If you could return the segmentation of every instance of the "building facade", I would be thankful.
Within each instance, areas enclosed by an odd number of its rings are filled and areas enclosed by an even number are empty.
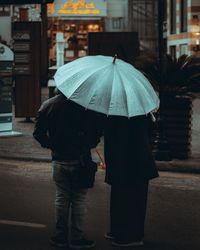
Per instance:
[[[184,54],[190,55],[194,54],[199,53],[200,33],[200,0],[167,0],[167,9],[166,30],[165,37],[167,41],[167,52],[176,58]]]
[[[159,0],[129,0],[128,7],[128,19],[129,31],[138,32],[139,39],[140,43],[140,51],[151,51],[156,52],[158,47],[157,43],[158,33],[158,28],[157,24],[158,20],[157,1]]]
[[[138,32],[140,43],[140,51],[151,51],[156,52],[158,47],[158,25],[158,11],[157,7],[158,0],[122,0],[80,1],[76,0],[72,1],[66,0],[67,1],[62,0],[66,4],[74,3],[75,8],[77,8],[77,4],[87,3],[89,9],[83,10],[89,14],[74,13],[78,10],[71,8],[71,15],[70,13],[62,15],[47,15],[51,23],[60,18],[65,22],[72,23],[72,20],[76,20],[76,23],[88,23],[91,21],[91,30],[98,26],[98,31],[113,32],[129,31]],[[163,0],[164,7],[165,11],[164,34],[166,52],[174,57],[178,57],[183,54],[191,55],[192,54],[199,53],[200,33],[200,0]],[[41,8],[40,4],[12,5],[4,5],[6,4],[0,6],[0,33],[1,39],[6,41],[8,45],[12,45],[12,37],[11,32],[12,22],[19,20],[20,13],[19,9],[28,9],[28,21],[41,21]],[[102,12],[98,14],[96,8],[96,14],[92,14],[92,3],[99,7],[103,6]],[[61,0],[53,0],[55,4],[61,2]],[[97,24],[95,27],[95,20],[95,19]]]
[[[74,7],[70,8],[71,12],[67,14],[57,13],[48,15],[48,17],[59,17],[63,20],[98,20],[102,19],[104,24],[104,31],[109,32],[113,32],[128,31],[129,27],[128,20],[128,0],[114,0],[82,1],[75,0],[73,1],[66,0],[62,0],[63,4],[69,4],[72,2],[74,3]],[[6,5],[5,3],[0,5],[0,35],[2,39],[6,41],[9,46],[12,39],[11,32],[12,22],[20,21],[20,11],[22,13],[23,10],[28,10],[27,19],[32,22],[37,21],[41,21],[41,4],[36,4],[10,5],[12,4]],[[85,1],[85,5],[88,4],[88,9],[84,8],[80,8],[80,10],[74,9],[77,8],[77,4],[81,5]],[[92,9],[90,4],[96,4],[101,9]],[[61,3],[61,0],[53,0],[54,5]],[[53,4],[49,4],[50,9]],[[92,11],[95,13],[93,15]]]

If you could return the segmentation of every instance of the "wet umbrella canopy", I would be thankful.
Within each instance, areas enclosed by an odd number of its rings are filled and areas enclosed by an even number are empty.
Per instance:
[[[99,56],[86,56],[73,61],[64,65],[59,68],[54,76],[57,88],[69,99],[81,105],[87,109],[93,110],[108,115],[115,115],[129,117],[146,114],[153,110],[158,108],[159,104],[159,99],[150,83],[143,74],[128,63],[114,57],[97,55]]]

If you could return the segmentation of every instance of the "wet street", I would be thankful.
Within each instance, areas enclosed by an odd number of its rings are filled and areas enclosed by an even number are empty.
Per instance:
[[[50,163],[33,162],[27,161],[5,160],[0,159],[0,166],[0,249],[3,250],[38,250],[55,249],[50,246],[48,241],[54,229],[54,186],[51,179],[51,168]],[[146,221],[146,237],[145,246],[141,249],[160,250],[200,250],[200,175],[160,172],[160,177],[151,182],[147,216]],[[104,170],[99,170],[97,174],[96,183],[94,188],[90,190],[88,200],[88,212],[86,220],[85,229],[86,235],[90,238],[95,240],[97,244],[95,248],[97,250],[118,249],[111,246],[110,242],[104,239],[103,235],[109,229],[108,225],[109,211],[109,187],[103,182],[104,178]]]

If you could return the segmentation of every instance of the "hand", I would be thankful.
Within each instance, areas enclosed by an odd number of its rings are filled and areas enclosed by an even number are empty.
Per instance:
[[[154,109],[149,113],[157,113],[158,112],[158,108]]]

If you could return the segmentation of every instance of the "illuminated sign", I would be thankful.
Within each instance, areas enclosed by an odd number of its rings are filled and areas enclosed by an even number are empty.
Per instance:
[[[55,0],[0,0],[0,4],[10,4],[14,5],[21,4],[19,5],[26,4],[37,4],[35,3],[42,4],[51,3]]]
[[[69,1],[63,0],[55,0],[53,4],[48,4],[48,16],[106,16],[107,14],[107,4],[105,0],[78,0],[67,0]]]

